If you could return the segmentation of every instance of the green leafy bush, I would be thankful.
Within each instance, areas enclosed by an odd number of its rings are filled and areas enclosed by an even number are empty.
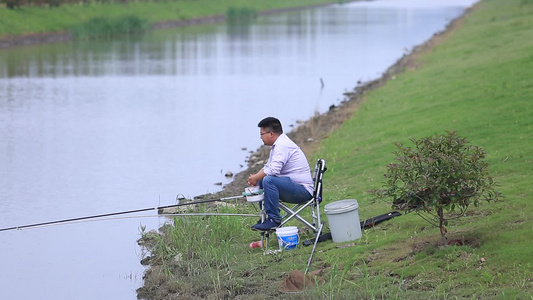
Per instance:
[[[395,143],[397,149],[394,153],[398,162],[389,164],[385,175],[386,181],[381,189],[371,190],[373,194],[379,198],[392,198],[393,208],[410,211],[414,211],[424,219],[441,230],[441,235],[445,240],[447,222],[449,218],[462,216],[471,204],[477,206],[480,200],[492,201],[502,197],[494,188],[496,184],[488,171],[488,163],[483,160],[486,155],[482,148],[471,145],[467,139],[459,137],[455,131],[447,131],[447,134],[440,134],[418,140],[412,139],[415,148],[407,147],[400,143]]]

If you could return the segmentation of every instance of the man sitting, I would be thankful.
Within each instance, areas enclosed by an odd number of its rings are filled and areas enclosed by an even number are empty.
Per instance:
[[[264,191],[264,206],[267,217],[265,221],[252,226],[252,230],[267,231],[276,228],[280,225],[282,220],[279,209],[279,199],[289,203],[304,203],[312,198],[314,187],[309,164],[304,153],[283,131],[281,123],[277,118],[271,117],[267,117],[259,122],[260,136],[264,144],[271,147],[269,158],[267,162],[261,170],[255,174],[250,175],[247,181],[249,185],[254,186],[259,185]]]

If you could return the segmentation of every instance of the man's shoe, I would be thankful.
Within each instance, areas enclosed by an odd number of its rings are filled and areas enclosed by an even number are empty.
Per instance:
[[[255,229],[253,227],[257,225],[262,223],[262,221],[263,220],[259,219],[256,224],[255,224],[250,227],[253,231]]]
[[[268,231],[276,228],[279,227],[280,223],[275,222],[273,219],[269,219],[264,222],[259,224],[254,225],[251,229],[253,230],[262,231]]]

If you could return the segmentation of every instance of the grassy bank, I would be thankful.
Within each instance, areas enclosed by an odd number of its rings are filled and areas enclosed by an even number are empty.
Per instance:
[[[8,9],[4,6],[0,6],[0,37],[70,30],[94,19],[101,18],[118,19],[126,17],[135,17],[152,24],[159,22],[174,20],[181,20],[216,15],[224,15],[230,8],[237,9],[246,8],[250,10],[260,11],[339,2],[334,0],[274,0],[270,1],[248,0],[228,0],[224,1],[210,0],[182,1],[176,0],[173,1],[135,2],[121,3],[111,3],[71,4],[52,8],[44,7],[23,7],[12,10]]]
[[[352,247],[339,248],[330,241],[319,243],[310,270],[323,269],[322,283],[299,294],[281,294],[276,290],[291,270],[304,270],[311,251],[309,246],[275,255],[262,255],[261,249],[248,249],[248,244],[258,238],[258,234],[247,229],[256,219],[221,217],[190,218],[180,217],[175,219],[175,225],[164,229],[165,235],[148,234],[153,249],[152,265],[140,294],[155,299],[189,299],[200,298],[223,299],[442,299],[533,299],[533,251],[529,243],[533,238],[533,184],[532,96],[533,92],[533,40],[529,38],[533,33],[533,0],[483,0],[458,28],[440,38],[441,42],[416,58],[417,67],[404,70],[380,88],[366,94],[364,102],[349,120],[322,142],[318,150],[309,158],[312,163],[319,157],[327,159],[328,169],[325,178],[325,203],[354,197],[360,203],[359,214],[363,220],[392,210],[388,203],[373,202],[368,190],[381,187],[387,164],[393,162],[394,141],[409,145],[409,139],[425,137],[453,129],[487,152],[491,173],[500,184],[499,189],[506,197],[503,201],[471,208],[463,219],[449,222],[448,237],[462,241],[463,245],[440,246],[440,232],[412,213],[400,216],[363,232],[363,237]],[[238,204],[218,208],[220,212],[253,211],[248,205]]]

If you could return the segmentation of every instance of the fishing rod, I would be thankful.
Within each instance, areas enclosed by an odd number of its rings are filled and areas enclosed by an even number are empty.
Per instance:
[[[179,199],[177,199],[178,203],[173,205],[145,208],[132,210],[109,213],[103,214],[80,217],[60,220],[39,223],[17,226],[2,228],[0,228],[0,232],[4,231],[25,229],[27,228],[57,224],[64,223],[73,222],[90,219],[107,217],[125,214],[128,214],[153,210],[164,210],[164,209],[182,206],[198,204],[220,201],[224,201],[241,198],[242,198],[248,195],[244,193],[242,195],[222,198],[205,200],[196,201],[183,203],[179,203]]]

